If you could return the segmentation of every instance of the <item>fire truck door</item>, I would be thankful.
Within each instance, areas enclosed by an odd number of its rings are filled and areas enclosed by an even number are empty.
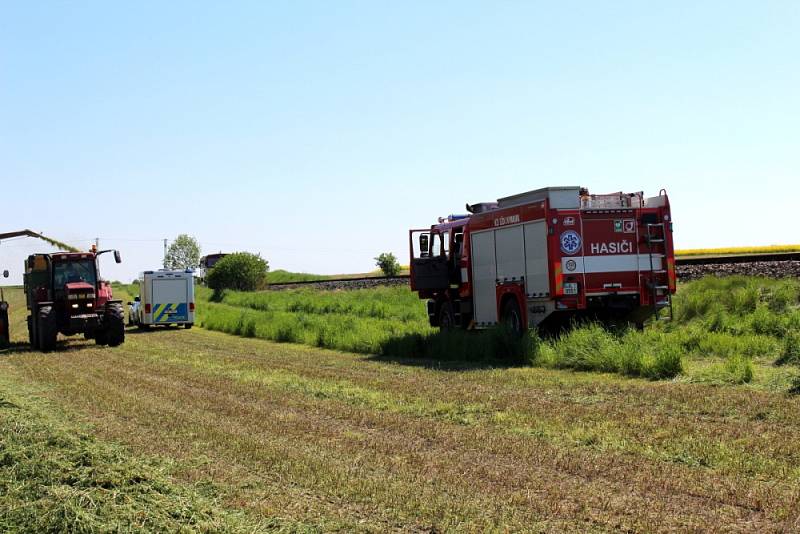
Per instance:
[[[497,323],[496,283],[497,277],[495,250],[495,236],[493,230],[471,233],[471,242],[474,319],[478,324]]]

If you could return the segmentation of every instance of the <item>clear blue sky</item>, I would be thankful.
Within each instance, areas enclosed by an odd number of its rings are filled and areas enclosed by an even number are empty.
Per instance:
[[[199,239],[205,252],[239,250],[260,251],[273,267],[327,273],[371,271],[375,254],[390,250],[407,262],[407,228],[429,225],[437,216],[462,211],[465,202],[484,201],[548,185],[583,185],[595,192],[669,190],[678,247],[799,243],[796,218],[800,159],[800,2],[131,2],[0,2],[0,231],[29,228],[87,247],[94,238],[123,251],[125,264],[107,268],[106,276],[128,280],[161,262],[162,240],[186,231]],[[44,247],[33,240],[0,243],[0,263],[18,278],[24,254]]]

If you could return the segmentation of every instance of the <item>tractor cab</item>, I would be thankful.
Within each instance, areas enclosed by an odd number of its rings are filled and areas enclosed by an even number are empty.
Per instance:
[[[119,345],[124,339],[124,314],[121,301],[113,300],[112,289],[109,283],[100,279],[97,259],[104,252],[113,252],[116,263],[122,262],[118,251],[106,250],[98,252],[93,248],[90,252],[61,252],[53,254],[36,254],[29,256],[25,263],[24,281],[27,306],[31,313],[28,322],[31,345],[42,350],[53,350],[58,333],[70,335],[82,333],[88,338],[94,338],[98,344]]]

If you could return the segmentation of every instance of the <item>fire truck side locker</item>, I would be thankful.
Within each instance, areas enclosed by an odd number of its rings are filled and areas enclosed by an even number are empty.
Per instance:
[[[496,301],[497,267],[495,256],[495,237],[494,230],[486,230],[471,233],[472,274],[474,321],[479,326],[498,323]]]

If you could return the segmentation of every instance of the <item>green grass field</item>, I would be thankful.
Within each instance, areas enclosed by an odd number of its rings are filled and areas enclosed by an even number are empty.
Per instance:
[[[681,288],[675,322],[632,339],[587,327],[560,341],[524,348],[540,358],[523,365],[494,360],[432,359],[330,350],[313,346],[317,337],[279,344],[257,337],[265,326],[256,321],[252,338],[205,329],[129,331],[125,345],[102,349],[77,337],[63,342],[60,351],[43,355],[18,346],[0,353],[0,532],[188,531],[497,532],[673,532],[792,532],[800,528],[800,397],[786,394],[797,367],[794,341],[798,289],[794,283],[732,278],[702,281]],[[346,340],[391,324],[425,336],[422,303],[380,292],[373,299],[355,292],[276,294],[227,295],[220,304],[223,313],[269,314],[288,325],[293,315],[335,320],[335,339]],[[597,371],[630,343],[677,346],[684,370],[674,379],[650,380]],[[10,292],[14,341],[26,338],[19,290]],[[205,320],[219,311],[200,300]],[[556,357],[572,363],[563,369]]]
[[[542,367],[619,373],[628,376],[732,384],[749,383],[753,386],[787,390],[796,376],[794,365],[774,365],[797,360],[800,343],[792,332],[800,331],[800,284],[794,280],[776,280],[739,277],[710,278],[685,284],[675,299],[675,321],[651,326],[645,333],[630,331],[611,333],[597,326],[578,328],[558,340],[540,340],[533,337],[517,342],[499,332],[442,334],[429,327],[423,303],[405,287],[387,287],[375,289],[322,291],[306,289],[249,293],[226,292],[221,300],[211,303],[212,293],[204,288],[198,288],[198,300],[204,303],[198,310],[198,322],[205,328],[238,335],[388,357],[419,357],[437,360],[464,360],[503,364],[526,364]]]

